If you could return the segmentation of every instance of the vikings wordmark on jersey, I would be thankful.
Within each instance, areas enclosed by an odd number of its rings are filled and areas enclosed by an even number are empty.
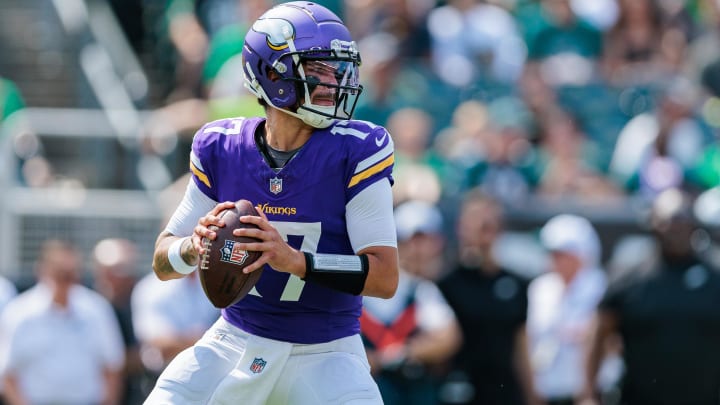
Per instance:
[[[264,124],[264,118],[236,118],[216,121],[208,124],[194,136],[190,164],[195,183],[204,194],[216,201],[234,201],[246,199],[261,207],[266,216],[291,246],[311,253],[354,254],[346,229],[345,206],[352,198],[371,184],[380,181],[393,182],[392,171],[394,160],[392,139],[384,128],[364,121],[339,121],[325,129],[316,129],[308,141],[282,169],[276,172],[268,164],[256,144],[255,134],[258,126]],[[222,311],[227,320],[250,333],[264,337],[296,343],[312,343],[325,342],[358,333],[362,298],[303,281],[297,277],[266,267],[254,289],[240,302]]]

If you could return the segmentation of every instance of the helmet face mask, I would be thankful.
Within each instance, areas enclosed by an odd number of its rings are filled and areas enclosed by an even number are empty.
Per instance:
[[[325,8],[314,3],[304,2],[292,2],[279,5],[269,10],[255,22],[247,34],[243,51],[243,62],[245,77],[245,86],[256,96],[263,99],[270,106],[297,117],[313,127],[322,128],[329,126],[336,120],[351,118],[362,88],[359,82],[359,67],[361,60],[356,44],[351,38],[348,30],[337,16]]]

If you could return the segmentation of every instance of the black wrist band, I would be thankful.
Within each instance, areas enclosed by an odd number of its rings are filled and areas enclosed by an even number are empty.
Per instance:
[[[344,255],[319,255],[326,261],[326,259],[337,259],[336,262],[329,266],[326,264],[317,264],[314,255],[304,251],[306,266],[306,273],[303,279],[305,281],[316,283],[335,290],[355,295],[359,295],[364,288],[369,269],[369,261],[367,255],[352,256]]]

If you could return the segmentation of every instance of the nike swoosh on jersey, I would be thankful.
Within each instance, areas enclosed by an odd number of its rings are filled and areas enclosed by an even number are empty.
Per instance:
[[[376,138],[375,141],[376,144],[379,148],[383,144],[387,135],[387,132],[385,132],[380,138]]]

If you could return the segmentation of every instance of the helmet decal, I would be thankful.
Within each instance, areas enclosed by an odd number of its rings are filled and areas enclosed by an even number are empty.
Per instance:
[[[287,20],[276,18],[267,18],[265,19],[260,19],[253,24],[252,29],[257,32],[265,35],[267,44],[272,50],[279,51],[288,48],[288,39],[294,39],[296,32],[294,26]]]

